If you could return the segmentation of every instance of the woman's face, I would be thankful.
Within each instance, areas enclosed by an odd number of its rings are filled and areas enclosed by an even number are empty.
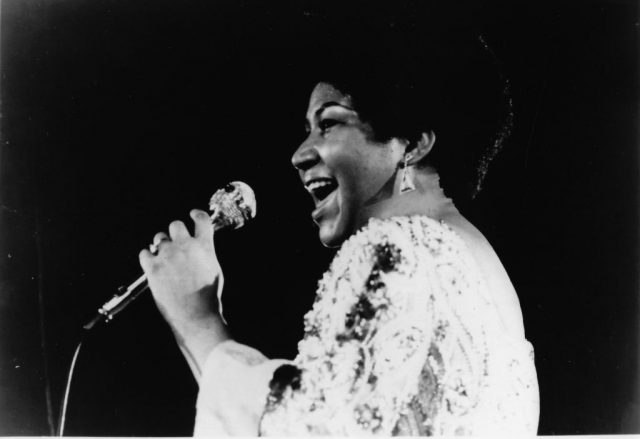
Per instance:
[[[292,164],[298,170],[303,184],[312,197],[315,205],[312,215],[313,220],[319,227],[319,238],[325,246],[338,246],[366,222],[372,216],[370,207],[379,196],[386,183],[392,184],[399,163],[403,156],[405,146],[396,139],[383,143],[373,141],[372,127],[360,119],[350,97],[328,83],[318,83],[311,94],[306,117],[308,136],[292,156]]]

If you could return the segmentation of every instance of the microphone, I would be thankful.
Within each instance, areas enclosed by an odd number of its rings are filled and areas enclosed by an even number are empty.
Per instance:
[[[239,229],[249,220],[256,216],[256,201],[254,192],[247,184],[239,181],[235,181],[228,184],[223,188],[216,191],[212,196],[209,203],[209,208],[211,212],[211,220],[215,232],[227,228]],[[82,327],[86,330],[90,330],[97,324],[101,322],[109,322],[141,294],[149,288],[144,274],[127,287],[120,287],[119,292],[99,308],[95,317]]]

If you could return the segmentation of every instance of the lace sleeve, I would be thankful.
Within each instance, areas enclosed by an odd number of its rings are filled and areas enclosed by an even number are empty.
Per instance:
[[[225,341],[216,347],[208,357],[204,367],[197,403],[197,411],[194,436],[224,436],[233,435],[256,436],[258,432],[258,423],[263,412],[273,371],[288,361],[284,360],[269,360],[257,350],[233,341]]]

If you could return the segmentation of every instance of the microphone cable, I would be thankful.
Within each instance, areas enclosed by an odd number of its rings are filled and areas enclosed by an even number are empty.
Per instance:
[[[120,295],[115,295],[107,304],[113,304],[110,308],[106,308],[106,303],[91,321],[84,325],[79,340],[74,351],[68,372],[64,392],[61,403],[61,407],[58,422],[57,437],[63,437],[66,423],[68,405],[71,386],[77,360],[83,344],[88,334],[95,327],[100,323],[107,323],[111,321],[115,315],[149,288],[145,276],[142,276],[126,288],[124,287],[119,287]]]
[[[78,356],[85,338],[85,332],[84,330],[79,342],[78,342],[74,352],[67,376],[67,378],[64,392],[61,405],[61,409],[58,424],[58,429],[57,436],[60,437],[64,436],[64,430],[66,421],[66,417],[70,390],[74,371]]]

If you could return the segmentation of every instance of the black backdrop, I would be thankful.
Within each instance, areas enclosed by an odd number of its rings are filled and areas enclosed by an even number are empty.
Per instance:
[[[191,207],[205,207],[211,192],[231,179],[243,179],[255,188],[259,202],[257,220],[240,231],[220,235],[217,243],[226,278],[225,306],[234,336],[272,356],[292,357],[302,332],[302,316],[312,303],[316,282],[333,254],[319,245],[310,216],[311,205],[288,161],[300,138],[306,93],[290,66],[306,45],[300,29],[311,20],[320,28],[327,15],[361,13],[355,4],[317,8],[301,2],[218,1],[3,0],[1,7],[2,119],[0,245],[0,435],[49,435],[58,413],[66,371],[81,325],[117,287],[138,277],[137,252],[173,219],[187,220]],[[521,297],[528,339],[534,344],[541,392],[540,434],[640,433],[638,387],[638,212],[637,93],[638,13],[635,2],[602,0],[567,3],[476,2],[472,15],[481,22],[511,76],[516,107],[516,130],[505,153],[493,165],[485,189],[470,216],[497,249]],[[193,423],[196,384],[150,298],[144,296],[107,328],[92,334],[80,356],[70,402],[67,433],[79,435],[190,435]],[[408,2],[378,3],[377,17],[425,14],[421,8]]]

